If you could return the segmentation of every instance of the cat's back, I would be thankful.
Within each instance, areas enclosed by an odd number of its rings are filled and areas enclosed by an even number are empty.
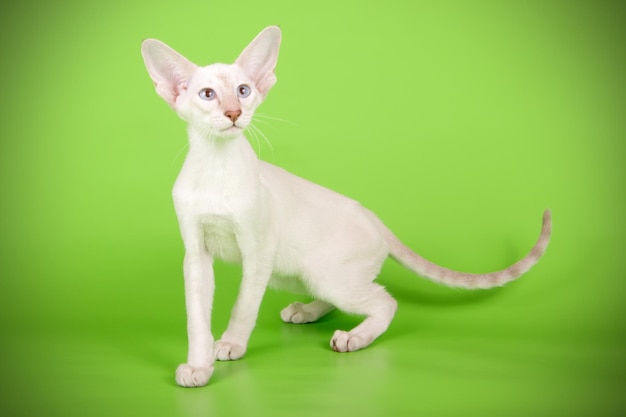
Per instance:
[[[271,205],[278,234],[277,269],[284,272],[309,271],[322,260],[329,261],[338,256],[342,259],[359,259],[363,257],[370,259],[386,258],[388,250],[382,238],[380,224],[375,215],[363,207],[359,202],[267,163],[261,165],[261,182],[271,196]]]
[[[357,228],[368,229],[368,233],[376,233],[374,229],[378,229],[372,215],[357,201],[291,173],[286,170],[262,161],[261,168],[261,183],[268,192],[272,201],[273,212],[278,215],[279,222],[289,225],[297,230],[310,229],[311,234],[318,230],[325,234],[330,230],[345,228],[349,223]]]
[[[338,206],[360,204],[352,199],[306,179],[298,176],[282,168],[261,160],[261,182],[276,198],[280,199],[282,204],[288,203],[284,200],[296,200],[309,206],[327,205]]]

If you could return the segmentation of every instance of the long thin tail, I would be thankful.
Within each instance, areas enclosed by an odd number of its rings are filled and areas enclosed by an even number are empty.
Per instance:
[[[530,252],[522,259],[504,270],[483,274],[476,274],[460,272],[448,269],[433,263],[418,255],[405,245],[387,228],[383,228],[384,237],[389,247],[391,257],[404,266],[421,276],[452,287],[459,287],[469,289],[485,289],[503,285],[517,278],[526,272],[538,261],[545,251],[549,242],[552,229],[551,214],[550,210],[546,210],[543,215],[542,229],[538,240]]]

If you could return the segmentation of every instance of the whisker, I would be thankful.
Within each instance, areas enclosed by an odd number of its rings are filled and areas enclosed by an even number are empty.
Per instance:
[[[188,150],[190,145],[188,140],[186,142],[176,155],[174,157],[172,161],[171,160],[171,165],[175,165],[174,164],[178,159],[184,151]]]
[[[254,125],[250,124],[248,127],[247,132],[249,132],[251,137],[255,141],[257,149],[257,153],[260,159],[261,155],[261,148],[260,143],[257,132],[256,133],[256,128]]]
[[[265,113],[256,112],[253,117],[257,117],[260,119],[265,119],[273,121],[277,121],[290,124],[294,126],[297,126],[297,124],[288,120],[281,118]],[[266,121],[262,121],[263,122],[267,123]],[[261,120],[257,120],[259,121],[261,122]]]
[[[258,119],[254,119],[254,122],[257,122],[265,125],[268,126],[272,127],[272,124],[266,120]]]
[[[259,127],[254,125],[255,124],[250,124],[250,126],[255,133],[256,134],[260,135],[262,139],[266,142],[270,149],[272,154],[272,159],[276,158],[275,157],[275,153],[274,148],[271,142]]]

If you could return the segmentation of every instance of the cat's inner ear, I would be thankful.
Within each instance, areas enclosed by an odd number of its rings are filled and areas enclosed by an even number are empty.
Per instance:
[[[254,82],[260,93],[265,96],[271,88],[276,83],[275,68],[277,63],[279,48],[281,40],[281,30],[276,26],[270,26],[260,32],[254,40],[249,44],[235,61]]]
[[[178,96],[187,88],[188,81],[197,68],[197,66],[165,44],[155,39],[147,39],[142,44],[142,53],[146,67],[155,85],[157,93],[171,106],[174,107]]]

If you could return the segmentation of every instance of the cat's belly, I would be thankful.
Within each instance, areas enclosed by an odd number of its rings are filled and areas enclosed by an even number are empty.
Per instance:
[[[229,216],[211,215],[202,219],[204,234],[205,247],[210,254],[215,258],[223,260],[227,262],[239,263],[242,259],[241,252],[237,240],[233,223]]]
[[[294,275],[289,275],[273,274],[269,282],[269,285],[272,289],[290,292],[294,294],[305,294],[309,293],[309,292],[302,280],[298,277]]]

